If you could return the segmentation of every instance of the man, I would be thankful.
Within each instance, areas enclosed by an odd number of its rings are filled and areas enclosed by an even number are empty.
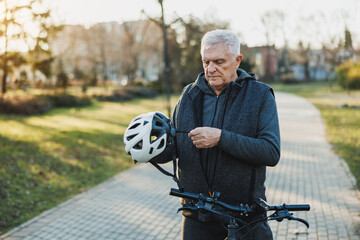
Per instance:
[[[249,74],[238,68],[243,57],[240,53],[240,43],[236,35],[226,30],[216,30],[205,33],[201,45],[201,52],[204,72],[199,74],[195,82],[186,86],[176,106],[172,120],[177,131],[176,138],[176,148],[178,160],[180,184],[186,191],[208,195],[215,191],[221,193],[220,200],[229,204],[253,204],[256,199],[260,198],[265,199],[265,180],[266,166],[274,166],[278,163],[280,156],[280,136],[276,105],[273,90],[266,84],[256,81],[254,74]],[[206,214],[189,210],[183,212],[183,239],[187,240],[216,239],[225,239],[227,232],[223,225],[227,226],[228,222],[213,214]],[[272,233],[267,223],[261,223],[247,235],[245,239],[272,239]],[[171,157],[171,145],[161,154],[152,160],[159,163],[169,161]],[[259,217],[259,214],[242,218],[248,222]],[[186,206],[192,206],[191,202],[183,199],[182,204]],[[239,232],[239,236],[245,233]]]

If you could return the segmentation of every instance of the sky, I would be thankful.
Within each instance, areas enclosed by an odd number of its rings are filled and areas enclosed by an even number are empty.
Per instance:
[[[178,17],[183,17],[191,14],[199,18],[212,19],[230,22],[230,30],[239,34],[241,41],[251,46],[261,45],[266,43],[264,26],[259,19],[268,11],[279,10],[285,14],[285,21],[283,29],[288,29],[286,38],[290,45],[296,45],[300,38],[304,41],[314,38],[314,35],[321,35],[324,40],[327,36],[342,35],[345,24],[351,32],[354,44],[360,47],[360,0],[251,0],[252,1],[230,0],[164,0],[164,5],[166,17],[168,22]],[[144,19],[145,15],[140,12],[143,8],[148,16],[156,17],[160,15],[160,7],[157,0],[44,0],[53,11],[53,15],[58,22],[69,24],[81,24],[88,26],[100,22],[116,21],[120,22],[132,20]],[[272,41],[277,45],[284,45],[284,38],[280,33],[274,34]],[[310,16],[315,16],[314,20],[304,20]],[[312,40],[314,45],[320,42]],[[300,29],[307,29],[300,33]],[[323,25],[324,22],[328,23]]]

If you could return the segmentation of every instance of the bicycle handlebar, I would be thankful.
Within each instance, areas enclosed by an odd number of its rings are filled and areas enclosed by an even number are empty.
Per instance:
[[[250,225],[259,223],[263,221],[267,221],[274,220],[280,222],[284,219],[293,220],[298,221],[304,224],[309,228],[310,226],[306,220],[299,218],[294,217],[290,211],[310,211],[310,205],[306,204],[294,204],[290,205],[286,204],[270,206],[267,202],[260,198],[256,202],[254,206],[245,205],[241,204],[238,206],[231,205],[218,200],[220,196],[220,193],[216,192],[208,197],[202,194],[196,194],[177,189],[171,188],[169,195],[188,199],[192,200],[196,202],[193,206],[184,206],[178,209],[178,211],[186,210],[187,209],[196,211],[201,210],[207,211],[221,216],[230,217],[230,224],[232,224],[235,219],[244,224],[244,226],[249,227]],[[248,223],[237,217],[236,215],[244,216],[248,216],[249,213],[265,212],[266,211],[274,211],[270,216],[266,217],[262,217],[250,223]],[[218,209],[217,205],[223,208],[222,209]],[[232,233],[227,234],[232,236]],[[254,229],[255,227],[251,228]]]
[[[212,204],[214,203],[230,211],[235,212],[243,213],[254,212],[254,211],[251,207],[247,206],[235,206],[222,202],[210,197],[206,197],[205,195],[201,194],[196,194],[182,191],[178,189],[171,188],[169,195],[185,198],[196,201],[199,200]]]
[[[220,201],[211,197],[207,197],[202,194],[196,194],[182,191],[178,189],[171,188],[169,195],[185,198],[196,201],[200,200],[211,204],[215,204],[220,206],[229,211],[241,213],[256,212],[258,212],[251,205],[251,207],[246,205],[234,206]],[[310,205],[308,204],[290,204],[292,205],[284,204],[280,205],[270,206],[263,200],[259,198],[259,202],[257,204],[267,211],[279,211],[283,210],[294,211],[309,211],[310,209]]]

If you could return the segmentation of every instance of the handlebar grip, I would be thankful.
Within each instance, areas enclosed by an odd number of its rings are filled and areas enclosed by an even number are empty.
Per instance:
[[[269,206],[269,210],[271,211],[272,210],[279,210],[286,209],[290,211],[309,211],[310,209],[310,205],[308,204],[300,204],[292,205],[282,204],[284,205],[274,206]]]
[[[193,200],[199,200],[199,194],[195,194],[187,192],[179,191],[181,190],[177,189],[171,188],[169,195],[185,198]]]
[[[310,209],[310,205],[308,204],[298,204],[294,205],[285,205],[286,208],[290,211],[309,211]]]

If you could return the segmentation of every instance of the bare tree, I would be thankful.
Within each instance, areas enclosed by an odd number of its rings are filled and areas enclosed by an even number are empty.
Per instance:
[[[138,59],[139,55],[137,41],[137,34],[136,30],[139,26],[135,26],[137,22],[124,22],[126,23],[122,24],[123,36],[121,37],[122,55],[123,56],[122,61],[122,70],[127,77],[129,81],[134,81],[138,67]]]
[[[333,84],[333,74],[335,70],[336,65],[340,63],[337,60],[336,55],[340,48],[341,48],[341,44],[343,35],[338,33],[334,28],[341,29],[341,33],[346,30],[347,21],[349,16],[346,12],[342,11],[336,11],[330,19],[325,17],[322,13],[322,26],[323,38],[321,42],[322,44],[322,48],[324,52],[326,61],[328,66],[327,69],[328,70],[327,74],[327,78],[330,90],[332,92]]]
[[[332,91],[333,81],[333,75],[335,67],[338,64],[336,59],[336,55],[340,48],[346,40],[346,37],[344,38],[343,32],[346,32],[348,24],[351,20],[350,12],[338,9],[329,15],[326,15],[324,11],[319,11],[314,14],[304,17],[300,18],[298,26],[296,28],[296,32],[298,35],[298,37],[304,46],[311,44],[313,48],[320,48],[323,56],[317,56],[320,58],[324,58],[326,66],[322,66],[326,69],[327,80],[329,85],[330,91]],[[317,65],[321,61],[316,61]]]
[[[171,91],[171,66],[169,54],[168,32],[168,28],[174,23],[182,19],[179,18],[177,19],[172,22],[173,23],[167,24],[165,21],[165,15],[163,3],[163,0],[158,0],[159,6],[160,4],[161,14],[158,20],[150,17],[147,17],[154,22],[161,28],[163,35],[163,46],[164,66],[165,86],[166,98],[168,114],[168,116],[171,116],[170,95]],[[145,13],[144,11],[143,9],[143,13]]]
[[[285,15],[282,11],[276,10],[271,10],[273,11],[268,11],[261,15],[260,19],[262,24],[263,24],[265,37],[267,42],[265,50],[265,60],[264,58],[265,66],[265,72],[264,81],[268,82],[274,79],[274,73],[272,69],[272,63],[271,59],[274,55],[273,51],[274,51],[275,42],[276,38],[280,35],[284,40],[284,48],[286,45],[286,35],[287,33],[285,27]]]
[[[59,75],[60,73],[69,75],[74,72],[83,72],[90,71],[91,67],[92,66],[88,66],[88,52],[86,38],[86,34],[87,32],[84,26],[80,25],[64,25],[62,29],[53,36],[52,36],[50,40],[50,44],[55,60],[53,64],[54,74]]]
[[[304,67],[305,69],[305,78],[306,82],[310,82],[311,81],[310,74],[310,55],[309,57],[310,49],[310,44],[309,44],[306,46],[300,41],[298,45],[298,50],[300,58],[299,61]]]
[[[183,87],[193,81],[196,76],[202,71],[203,71],[202,62],[200,51],[201,45],[201,40],[204,34],[210,30],[219,29],[225,29],[229,27],[229,23],[220,21],[217,19],[212,19],[207,21],[203,21],[200,19],[190,15],[182,19],[183,34],[182,32],[183,39],[180,44],[181,48],[181,55],[180,70],[181,74],[180,79]]]

